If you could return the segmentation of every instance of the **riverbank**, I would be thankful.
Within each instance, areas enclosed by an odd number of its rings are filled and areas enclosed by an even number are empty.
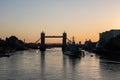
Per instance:
[[[38,49],[38,45],[40,44],[32,43],[26,43],[19,39],[15,36],[10,36],[10,37],[5,39],[5,40],[0,39],[0,57],[4,57],[12,55],[10,53],[17,51],[31,49],[29,48],[34,49]]]
[[[93,51],[94,53],[100,56],[100,58],[108,59],[113,60],[119,60],[120,62],[120,51],[118,50],[113,50],[101,49],[97,49]]]

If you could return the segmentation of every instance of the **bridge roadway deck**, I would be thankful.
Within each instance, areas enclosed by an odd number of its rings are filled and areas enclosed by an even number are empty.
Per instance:
[[[63,36],[45,36],[45,38],[63,38]]]

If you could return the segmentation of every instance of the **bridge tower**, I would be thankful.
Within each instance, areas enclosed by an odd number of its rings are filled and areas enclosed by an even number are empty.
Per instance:
[[[41,42],[40,47],[40,51],[45,51],[46,50],[45,39],[45,33],[43,31],[41,34]]]
[[[63,39],[62,46],[62,51],[65,51],[66,47],[66,45],[67,35],[64,31],[63,35]]]

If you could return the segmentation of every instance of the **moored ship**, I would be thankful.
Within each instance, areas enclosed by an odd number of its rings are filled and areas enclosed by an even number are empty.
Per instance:
[[[67,45],[65,49],[65,51],[63,51],[63,54],[73,57],[80,57],[81,55],[81,51],[78,44],[75,44],[74,38],[73,36],[73,40],[67,43]]]

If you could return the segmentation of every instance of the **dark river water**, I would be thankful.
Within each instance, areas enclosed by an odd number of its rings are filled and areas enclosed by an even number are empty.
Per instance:
[[[0,80],[120,80],[120,62],[118,61],[113,61],[101,59],[99,59],[99,56],[97,56],[92,53],[85,52],[85,56],[80,58],[74,59],[62,54],[62,52],[60,48],[51,48],[53,49],[49,49],[44,53],[42,53],[38,50],[31,50],[21,51],[15,52],[15,54],[8,58],[6,57],[0,58]],[[94,56],[91,56],[92,55]]]

